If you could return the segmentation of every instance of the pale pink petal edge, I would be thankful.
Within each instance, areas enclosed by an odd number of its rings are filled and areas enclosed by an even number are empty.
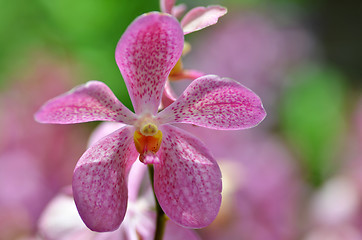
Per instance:
[[[219,18],[227,13],[227,9],[223,7],[219,6],[210,6],[206,7],[198,7],[194,8],[187,13],[183,18],[181,21],[181,25],[185,34],[200,30],[204,28],[217,23]]]

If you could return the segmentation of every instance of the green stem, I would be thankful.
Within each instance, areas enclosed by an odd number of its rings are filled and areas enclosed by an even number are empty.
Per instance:
[[[156,205],[157,218],[156,219],[156,229],[154,237],[154,240],[162,240],[163,238],[164,233],[167,219],[167,217],[160,206],[154,191],[154,168],[152,164],[148,164],[148,166],[149,174],[153,191]]]

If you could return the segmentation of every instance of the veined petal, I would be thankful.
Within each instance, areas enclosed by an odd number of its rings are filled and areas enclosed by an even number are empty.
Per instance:
[[[156,13],[150,13],[142,15],[131,24],[123,35],[118,44],[116,50],[116,61],[127,86],[136,114],[147,113],[156,114],[159,106],[164,85],[168,75],[180,57],[183,49],[183,33],[179,23],[175,18],[168,14]]]
[[[175,4],[176,0],[160,0],[160,8],[162,12],[171,14],[172,12],[172,10]]]
[[[154,180],[155,193],[162,208],[168,217],[177,223],[185,227],[196,228],[204,227],[210,224],[216,216],[220,207],[221,201],[221,191],[222,187],[220,170],[216,162],[204,145],[197,139],[181,130],[171,126],[165,125],[161,127],[164,137],[160,151],[160,163],[154,165],[155,169],[154,174]]]
[[[161,124],[174,122],[189,123],[209,128],[226,130],[231,129],[243,129],[252,127],[258,124],[265,118],[266,114],[260,99],[255,93],[232,79],[223,78],[213,75],[207,75],[193,81],[178,99],[172,104],[158,114],[157,118]]]
[[[39,111],[35,114],[35,118],[38,122],[45,123],[67,124],[94,121],[110,121],[121,122],[127,124],[133,124],[136,119],[135,113],[133,113],[120,102],[109,88],[108,86],[101,82],[97,81],[91,81],[83,85],[78,86],[66,93],[50,100],[41,107]]]
[[[211,25],[216,24],[219,18],[227,13],[227,9],[223,7],[219,6],[209,6],[207,7],[197,7],[191,10],[185,15],[181,21],[181,25],[185,34],[200,30]]]
[[[131,166],[137,158],[138,154],[133,143],[133,127],[126,127],[120,129],[105,137],[93,145],[85,152],[76,165],[74,172],[72,185],[74,198],[78,211],[85,224],[92,230],[101,232],[114,230],[118,228],[124,218],[127,206],[127,178]]]

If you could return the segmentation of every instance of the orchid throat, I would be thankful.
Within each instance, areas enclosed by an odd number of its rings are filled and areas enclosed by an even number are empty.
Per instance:
[[[162,133],[158,128],[157,124],[152,117],[148,116],[145,116],[140,119],[136,125],[137,129],[134,133],[134,141],[136,149],[140,154],[140,160],[142,161],[144,155],[147,154],[151,153],[155,154],[160,148],[162,140]]]

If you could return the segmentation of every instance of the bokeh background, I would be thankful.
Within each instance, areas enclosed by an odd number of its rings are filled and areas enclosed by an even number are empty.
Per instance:
[[[228,0],[222,1],[178,0],[176,4],[185,3],[188,8],[219,4],[228,9],[228,14],[221,18],[218,24],[186,36],[193,49],[183,60],[184,67],[235,79],[251,89],[262,98],[268,116],[257,128],[234,132],[211,131],[193,127],[188,129],[206,143],[219,161],[223,175],[223,204],[218,217],[212,225],[196,232],[203,239],[289,240],[362,239],[362,5],[360,1],[294,0]],[[0,0],[0,239],[45,239],[39,233],[39,220],[46,206],[63,188],[71,183],[73,169],[77,161],[86,148],[89,135],[98,123],[89,123],[70,126],[40,125],[33,120],[33,114],[45,101],[89,80],[104,81],[127,107],[132,108],[123,80],[114,60],[115,47],[124,30],[138,16],[145,12],[159,11],[159,2],[155,0],[132,1],[120,0],[52,0]],[[181,80],[171,83],[179,93],[190,82]]]

